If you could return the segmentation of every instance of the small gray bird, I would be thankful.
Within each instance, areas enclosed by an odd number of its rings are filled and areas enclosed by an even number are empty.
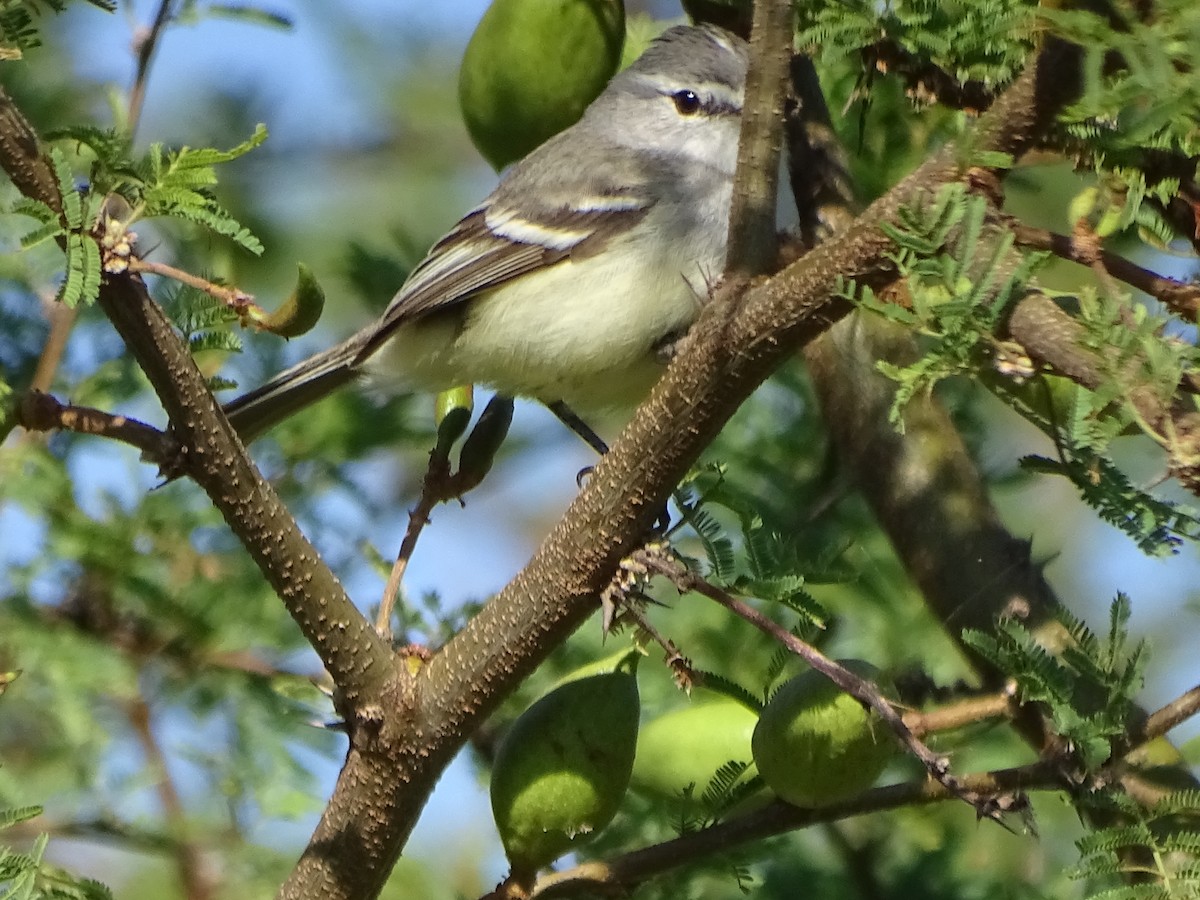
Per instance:
[[[563,415],[564,405],[584,411],[635,406],[661,375],[669,346],[687,331],[707,298],[708,286],[723,270],[748,56],[745,41],[709,25],[671,27],[605,88],[577,123],[539,147],[507,171],[497,188],[435,245],[402,286],[381,318],[336,346],[303,361],[225,407],[232,422],[245,441],[363,374],[387,391],[439,391],[465,383],[485,384],[505,395],[535,398]]]

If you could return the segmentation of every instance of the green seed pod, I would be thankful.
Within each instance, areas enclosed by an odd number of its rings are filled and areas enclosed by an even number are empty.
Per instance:
[[[498,170],[521,158],[556,133],[575,123],[616,71],[625,35],[623,0],[495,0],[483,16],[466,49],[459,77],[459,101],[469,134],[482,155]]]
[[[872,786],[894,753],[895,744],[887,728],[858,701],[813,669],[785,683],[771,698],[762,713],[752,739],[753,757],[764,780],[782,799],[798,806],[814,808],[829,805],[857,795]],[[878,681],[878,669],[861,660],[838,660],[840,664],[861,677]]]
[[[258,324],[265,330],[285,338],[297,337],[310,331],[317,323],[323,311],[325,296],[323,291],[309,267],[299,262],[296,287],[286,300],[273,312],[255,318]]]
[[[691,784],[698,795],[705,790],[720,767],[730,762],[746,763],[749,767],[740,780],[749,780],[754,774],[751,740],[758,718],[755,712],[736,700],[723,697],[717,699],[707,699],[667,713],[649,722],[640,732],[632,777],[633,786],[659,798],[677,797]]]
[[[639,699],[635,675],[624,672],[613,672],[570,681],[544,696],[519,717],[498,748],[490,789],[493,815],[515,877],[526,877],[593,836],[612,820],[628,788],[637,739]]]

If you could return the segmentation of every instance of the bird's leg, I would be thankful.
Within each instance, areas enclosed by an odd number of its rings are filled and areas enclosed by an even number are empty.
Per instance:
[[[608,452],[608,446],[564,401],[556,401],[546,405],[558,418],[602,456]],[[655,534],[663,534],[669,529],[671,520],[668,507],[664,504],[656,519]],[[592,471],[590,466],[578,472],[577,482],[581,487],[585,477]]]
[[[547,408],[553,413],[569,428],[580,437],[601,456],[605,455],[609,449],[606,443],[564,402],[560,400],[547,404]]]

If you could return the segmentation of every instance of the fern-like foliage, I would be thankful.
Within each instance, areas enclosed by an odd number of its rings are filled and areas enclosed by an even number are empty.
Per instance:
[[[0,0],[0,61],[20,59],[24,51],[41,45],[41,38],[34,18],[43,13],[59,13],[65,10],[69,4],[66,0]],[[115,0],[85,0],[91,5],[110,12],[116,9]]]
[[[290,29],[293,25],[293,20],[288,16],[275,10],[248,3],[230,3],[200,2],[200,0],[182,0],[175,15],[175,21],[182,25],[191,25],[207,18],[229,19],[245,23],[282,29]]]
[[[189,220],[229,238],[245,249],[257,255],[263,252],[262,243],[206,192],[217,182],[215,166],[238,158],[261,144],[267,137],[266,127],[260,124],[250,138],[228,151],[221,151],[211,148],[183,148],[168,153],[160,143],[151,145],[146,160],[140,170],[143,177],[137,208],[147,217],[168,216]]]
[[[1200,152],[1200,135],[1186,123],[1193,121],[1200,104],[1200,75],[1193,66],[1196,36],[1200,33],[1200,8],[1187,0],[1160,0],[1152,17],[1139,14],[1132,3],[1113,3],[1110,15],[1098,15],[1082,9],[1043,8],[1038,14],[1057,34],[1080,45],[1085,50],[1084,93],[1068,112],[1066,120],[1079,126],[1111,160],[1150,148],[1193,156]]]
[[[1109,445],[1118,437],[1141,430],[1168,445],[1172,436],[1155,433],[1154,423],[1140,421],[1137,410],[1151,398],[1162,408],[1168,408],[1180,382],[1200,365],[1200,353],[1192,344],[1163,337],[1168,321],[1123,297],[1108,297],[1088,288],[1075,298],[1087,348],[1095,350],[1103,378],[1095,390],[1075,389],[1067,401],[1040,402],[1011,379],[987,379],[1004,400],[1053,438],[1060,458],[1030,457],[1022,462],[1026,470],[1065,476],[1075,484],[1083,500],[1152,556],[1173,553],[1183,540],[1200,539],[1200,519],[1188,508],[1159,499],[1134,486],[1108,457]],[[843,285],[840,292],[863,308],[902,324],[925,339],[920,358],[905,366],[881,361],[879,369],[898,384],[890,414],[893,424],[902,428],[904,406],[915,396],[928,391],[941,380],[956,375],[992,374],[1004,345],[997,337],[1008,307],[1026,288],[1046,257],[1016,253],[1010,236],[988,224],[986,201],[952,185],[901,212],[899,224],[887,230],[897,245],[895,260],[906,289],[906,304],[885,300],[857,284]]]
[[[718,673],[697,668],[693,670],[697,677],[697,681],[703,685],[706,691],[722,695],[738,702],[750,709],[759,712],[764,704],[762,698],[756,695],[738,683]]]
[[[1185,540],[1200,540],[1200,520],[1192,510],[1179,504],[1157,498],[1133,485],[1124,473],[1106,457],[1078,447],[1061,446],[1062,458],[1055,459],[1034,455],[1023,458],[1020,465],[1027,471],[1065,476],[1077,487],[1081,498],[1098,513],[1100,517],[1129,536],[1144,553],[1151,556],[1162,556],[1176,551]]]
[[[1006,307],[1028,282],[1045,256],[1016,254],[1011,237],[987,225],[988,207],[984,198],[970,195],[962,185],[949,185],[902,211],[897,226],[884,226],[898,248],[894,256],[899,275],[903,277],[909,304],[884,301],[867,288],[854,284],[842,284],[840,293],[861,307],[902,324],[928,340],[921,358],[906,367],[882,361],[878,369],[899,384],[890,413],[892,424],[902,428],[902,410],[915,395],[930,391],[937,382],[954,375],[972,373],[991,365],[998,341],[994,336]]]
[[[91,879],[79,878],[46,863],[43,858],[49,838],[44,834],[37,837],[28,851],[18,852],[0,845],[0,898],[27,898],[31,900],[112,900],[112,894],[106,886]],[[31,820],[42,814],[42,808],[34,806],[0,810],[0,830]]]
[[[105,259],[100,242],[120,237],[140,218],[169,217],[194,223],[227,237],[246,250],[259,255],[264,248],[258,238],[236,220],[209,192],[217,182],[216,166],[234,160],[260,145],[268,135],[261,124],[250,138],[229,150],[184,147],[170,152],[160,144],[152,144],[143,160],[132,160],[128,138],[117,131],[85,126],[55,131],[50,137],[88,148],[94,156],[87,189],[78,187],[66,155],[56,146],[49,150],[63,203],[61,215],[39,200],[20,199],[10,211],[33,218],[38,224],[20,240],[23,250],[48,241],[56,241],[66,252],[65,276],[58,298],[69,307],[92,302],[98,296]],[[205,336],[197,349],[214,346],[235,350],[226,337]],[[125,202],[107,203],[105,197],[120,197]]]
[[[1123,794],[1103,793],[1090,799],[1090,804],[1100,815],[1095,820],[1113,823],[1092,830],[1076,842],[1082,859],[1071,875],[1088,883],[1092,900],[1189,900],[1200,895],[1200,791],[1190,790],[1168,795],[1148,808]]]
[[[1200,8],[1190,0],[1166,0],[1155,4],[1153,16],[1145,16],[1133,1],[1113,3],[1101,16],[1079,9],[1043,8],[1039,14],[1053,31],[1079,44],[1085,51],[1083,95],[1063,115],[1064,137],[1084,160],[1091,160],[1103,200],[1096,210],[1096,230],[1106,237],[1132,227],[1150,245],[1163,246],[1175,236],[1174,226],[1163,216],[1163,209],[1178,192],[1181,178],[1195,178],[1195,158],[1200,152],[1200,135],[1194,125],[1200,115],[1200,75],[1194,64],[1196,42],[1200,37]]]
[[[133,159],[128,139],[121,132],[87,126],[66,128],[49,134],[52,138],[71,141],[89,150],[93,156],[90,179],[93,193],[99,195],[118,194],[129,204],[129,212],[120,217],[120,224],[126,229],[142,218],[167,217],[188,221],[229,238],[244,249],[257,255],[264,251],[261,242],[212,196],[211,190],[218,182],[216,167],[235,160],[262,144],[269,134],[261,123],[248,139],[228,150],[184,147],[172,150],[159,143],[151,144],[143,158]]]
[[[797,558],[791,541],[765,527],[761,518],[745,499],[726,487],[721,464],[708,464],[693,471],[677,490],[675,500],[683,514],[683,521],[694,533],[704,551],[708,580],[732,593],[786,606],[798,616],[803,630],[813,634],[824,627],[827,615],[805,587],[812,563]],[[726,524],[731,512],[739,528],[732,534]]]
[[[1061,607],[1055,611],[1070,633],[1073,643],[1057,655],[1045,650],[1025,627],[1014,619],[1001,622],[993,634],[970,630],[963,634],[966,643],[1015,680],[1023,701],[1044,704],[1060,736],[1067,740],[1082,773],[1093,772],[1111,757],[1113,740],[1124,734],[1133,709],[1134,697],[1142,682],[1144,647],[1140,642],[1129,647],[1128,624],[1131,608],[1128,598],[1120,593],[1111,605],[1108,635],[1101,639],[1069,611]]]
[[[731,760],[720,766],[706,785],[687,785],[676,799],[673,827],[675,833],[681,836],[708,828],[724,819],[731,811],[764,789],[764,783],[758,774],[748,775],[752,768],[748,763]]]
[[[1079,293],[1077,320],[1085,326],[1085,345],[1100,352],[1095,357],[1104,368],[1102,383],[1093,391],[1049,377],[1023,388],[1010,382],[993,383],[992,388],[1026,419],[1041,428],[1056,444],[1057,459],[1030,455],[1021,464],[1029,471],[1065,476],[1076,486],[1082,499],[1106,521],[1123,531],[1147,554],[1158,556],[1174,553],[1185,540],[1200,540],[1200,517],[1193,509],[1178,503],[1160,499],[1134,485],[1109,458],[1110,444],[1120,436],[1142,431],[1171,449],[1172,434],[1157,434],[1152,423],[1141,421],[1136,400],[1150,397],[1166,408],[1180,382],[1198,367],[1200,357],[1193,345],[1163,337],[1166,320],[1144,308],[1086,290]]]
[[[208,350],[240,353],[243,347],[241,339],[232,327],[238,323],[238,316],[230,307],[201,290],[187,285],[172,285],[164,294],[162,299],[164,310],[180,332],[193,354]],[[209,385],[212,390],[236,387],[236,383],[223,379],[210,379]]]
[[[23,250],[50,240],[58,241],[66,252],[66,274],[57,299],[70,307],[91,302],[98,296],[101,278],[102,253],[93,232],[98,204],[93,193],[77,189],[69,166],[63,154],[53,148],[50,153],[63,205],[62,215],[39,201],[24,199],[17,202],[11,211],[34,219],[40,224],[20,239]]]
[[[894,0],[885,4],[864,0],[845,0],[836,3],[796,4],[799,45],[818,48],[826,60],[859,55],[882,40],[890,41],[923,64],[934,65],[959,81],[975,80],[990,84],[1004,84],[1018,71],[1032,40],[1036,4],[1027,0],[978,0],[972,3],[948,4],[931,0]]]
[[[183,148],[169,152],[160,144],[153,144],[139,169],[142,179],[135,192],[134,210],[147,217],[168,216],[189,220],[227,237],[245,249],[257,255],[263,251],[262,244],[206,191],[218,182],[214,166],[232,161],[263,143],[267,136],[266,127],[260,124],[250,138],[228,151],[222,151],[211,148]]]

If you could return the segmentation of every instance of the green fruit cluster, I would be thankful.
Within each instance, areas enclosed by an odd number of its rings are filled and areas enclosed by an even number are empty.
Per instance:
[[[483,16],[466,49],[459,77],[459,101],[469,134],[482,155],[498,170],[521,158],[556,133],[576,122],[618,69],[625,32],[623,0],[495,0]]]

